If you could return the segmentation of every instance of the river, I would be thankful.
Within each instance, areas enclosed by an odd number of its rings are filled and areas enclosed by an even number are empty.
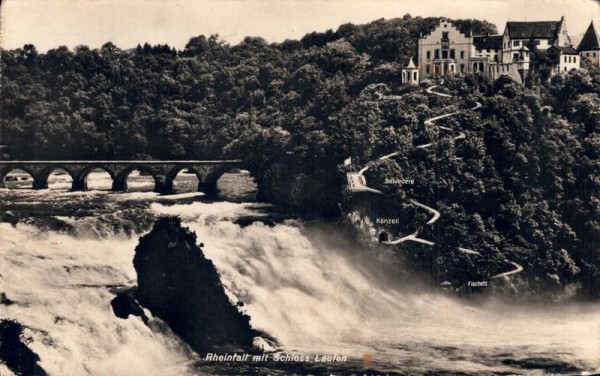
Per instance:
[[[477,304],[403,282],[402,276],[383,272],[373,254],[353,243],[339,223],[290,219],[270,223],[278,210],[266,204],[247,202],[253,188],[244,173],[225,176],[224,198],[210,201],[189,189],[195,184],[189,176],[179,186],[185,192],[168,197],[142,191],[149,185],[141,175],[130,177],[129,193],[112,193],[108,191],[69,192],[65,175],[51,176],[51,189],[39,191],[24,189],[0,189],[0,212],[22,218],[16,226],[0,222],[0,290],[13,304],[0,304],[0,318],[14,318],[27,327],[26,333],[34,340],[28,346],[41,357],[40,365],[51,375],[84,375],[329,374],[473,374],[580,374],[594,371],[600,364],[600,307],[596,304],[564,304],[552,306],[525,306],[493,301]],[[175,214],[196,233],[207,258],[212,259],[233,302],[242,301],[253,326],[277,338],[283,354],[308,356],[309,362],[280,362],[272,360],[257,362],[210,362],[194,354],[157,319],[149,328],[137,316],[124,320],[114,317],[110,304],[118,288],[136,285],[136,276],[132,261],[139,236],[149,231],[156,217]],[[315,363],[315,356],[344,356],[346,361]],[[102,176],[90,176],[100,188],[111,186]]]

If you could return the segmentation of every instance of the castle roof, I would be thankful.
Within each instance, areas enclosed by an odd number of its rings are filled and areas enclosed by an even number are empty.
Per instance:
[[[524,22],[507,22],[506,25],[507,33],[511,39],[527,39],[531,38],[548,39],[556,38],[562,26],[563,18],[559,21],[546,21]]]
[[[554,48],[558,50],[563,54],[568,55],[578,55],[578,51],[572,47],[568,46],[554,46],[550,48]]]
[[[583,37],[578,47],[578,51],[595,50],[600,50],[600,39],[592,21]]]
[[[503,35],[487,35],[483,36],[473,36],[473,43],[477,50],[489,50],[502,49],[503,39]]]

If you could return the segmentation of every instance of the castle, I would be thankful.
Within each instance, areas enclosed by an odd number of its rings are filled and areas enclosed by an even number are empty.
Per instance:
[[[558,21],[507,22],[503,34],[474,36],[462,32],[448,20],[442,19],[432,31],[418,40],[418,53],[417,66],[411,59],[402,72],[403,83],[418,84],[421,78],[443,77],[448,75],[481,74],[495,80],[501,76],[506,75],[521,83],[534,62],[537,51],[552,57],[550,75],[556,75],[579,69],[582,57],[600,65],[600,38],[592,22],[576,50],[567,32],[564,17]]]

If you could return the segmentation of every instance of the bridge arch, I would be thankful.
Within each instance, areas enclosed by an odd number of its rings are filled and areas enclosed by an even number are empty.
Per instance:
[[[113,170],[104,165],[100,164],[93,164],[83,168],[77,175],[73,182],[72,190],[77,191],[84,191],[88,190],[88,178],[91,173],[96,170],[101,170],[107,173],[110,177],[114,183],[115,178],[115,174]]]
[[[163,179],[154,171],[150,167],[141,164],[137,164],[133,165],[129,165],[114,175],[112,191],[120,191],[124,192],[128,190],[128,185],[127,180],[129,176],[133,171],[137,170],[150,176],[151,176],[154,181],[154,187],[153,191],[156,192],[163,193],[164,189],[164,177]]]
[[[175,165],[172,169],[168,171],[165,177],[164,189],[165,193],[173,193],[175,190],[175,181],[177,177],[180,172],[186,169],[191,172],[195,175],[198,181],[198,185],[197,190],[200,191],[200,183],[203,179],[203,175],[201,171],[192,165]]]
[[[9,174],[16,171],[22,171],[28,175],[33,187],[33,183],[35,175],[33,171],[24,166],[17,165],[15,166],[10,166],[0,169],[0,188],[6,188],[6,179]]]
[[[48,181],[49,178],[55,171],[60,170],[65,171],[71,178],[74,183],[77,174],[71,169],[59,164],[55,164],[57,165],[52,165],[45,168],[39,173],[34,176],[33,189],[45,189],[49,188]]]
[[[255,174],[244,166],[240,166],[236,167],[232,166],[225,166],[214,170],[207,174],[199,183],[199,190],[210,196],[216,196],[223,193],[219,188],[219,180],[226,174],[235,172],[248,171],[250,177],[256,186],[255,191],[252,195],[254,200],[259,197],[260,189],[258,181]],[[243,194],[240,192],[225,192],[231,194]]]
[[[26,166],[21,165],[17,164],[18,165],[14,165],[6,166],[0,169],[0,177],[4,177],[14,170],[21,170],[25,172],[33,177],[35,175],[34,171]]]

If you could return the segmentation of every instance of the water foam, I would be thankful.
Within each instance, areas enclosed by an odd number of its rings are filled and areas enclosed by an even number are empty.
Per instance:
[[[153,203],[152,209],[160,214],[179,215],[205,245],[204,252],[215,264],[226,288],[236,299],[242,300],[255,328],[267,331],[279,339],[286,348],[316,352],[321,351],[340,352],[359,359],[364,352],[377,347],[386,364],[390,365],[418,361],[431,368],[482,371],[489,370],[490,360],[481,360],[487,356],[493,358],[516,350],[523,355],[555,357],[590,364],[600,356],[598,343],[586,334],[600,329],[600,316],[593,310],[558,310],[553,312],[490,304],[476,309],[447,296],[393,288],[377,276],[377,270],[369,270],[348,255],[365,252],[334,234],[337,229],[290,220],[272,227],[257,222],[245,227],[231,223],[231,218],[251,211],[255,204],[195,203],[191,205],[165,206]],[[451,362],[436,349],[443,346],[458,348],[465,352],[465,362]],[[494,369],[516,371],[507,366],[500,365]]]
[[[76,239],[70,236],[50,232],[42,233],[30,227],[20,225],[14,228],[7,224],[0,223],[0,269],[1,291],[17,303],[7,306],[0,305],[0,318],[13,318],[24,324],[33,340],[29,347],[41,357],[41,366],[51,375],[81,375],[86,374],[109,375],[185,374],[188,360],[180,350],[180,343],[172,336],[153,332],[137,318],[122,320],[114,316],[109,303],[115,295],[110,291],[112,286],[130,286],[135,284],[136,276],[131,261],[137,240],[111,239]]]
[[[262,204],[216,202],[166,205],[155,201],[149,206],[152,214],[177,215],[197,234],[207,258],[213,261],[233,302],[242,301],[254,327],[264,330],[276,337],[286,349],[314,353],[338,353],[359,359],[368,352],[379,369],[400,370],[410,366],[419,370],[439,369],[478,372],[501,371],[519,373],[519,369],[499,362],[503,356],[562,359],[566,362],[591,365],[600,357],[596,335],[600,327],[600,317],[595,309],[535,310],[503,305],[491,305],[474,308],[447,296],[399,289],[378,276],[378,269],[370,268],[353,256],[366,252],[344,239],[345,235],[333,226],[292,220],[270,227],[259,222],[243,227],[232,222],[238,217],[263,215],[270,206]],[[30,347],[42,357],[42,366],[53,375],[73,375],[93,373],[101,375],[185,374],[191,359],[180,349],[178,340],[169,334],[154,333],[137,318],[122,320],[115,318],[108,303],[114,296],[110,288],[116,285],[134,285],[136,277],[131,263],[137,240],[115,235],[92,238],[38,231],[28,226],[0,224],[0,290],[18,304],[0,307],[0,317],[15,318],[27,326],[34,340]],[[63,220],[80,227],[79,220],[64,216]],[[142,200],[138,193],[127,194],[133,201]],[[113,195],[107,195],[109,205],[115,205]]]

